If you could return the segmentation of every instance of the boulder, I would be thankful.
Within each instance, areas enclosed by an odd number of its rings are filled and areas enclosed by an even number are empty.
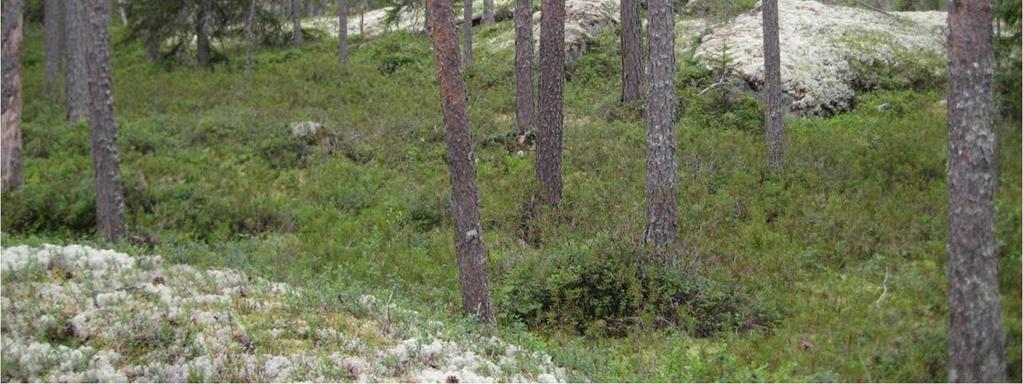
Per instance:
[[[619,21],[619,0],[566,0],[565,44],[566,48],[566,62],[570,63],[579,59],[588,47],[589,43],[596,34],[615,27]],[[534,14],[534,39],[540,39],[540,11]]]
[[[289,130],[292,136],[304,138],[312,138],[319,132],[322,127],[322,124],[312,121],[303,121],[301,122],[294,122],[289,124]]]
[[[857,91],[869,90],[873,85],[870,76],[876,76],[877,68],[891,68],[901,66],[926,66],[920,71],[944,72],[943,60],[937,60],[945,55],[946,12],[896,12],[884,13],[868,9],[828,5],[812,1],[778,0],[783,91],[791,112],[803,115],[827,115],[850,109]],[[704,63],[720,62],[721,55],[729,57],[731,74],[742,78],[756,91],[763,85],[762,18],[759,7],[715,28],[700,41],[694,56]]]

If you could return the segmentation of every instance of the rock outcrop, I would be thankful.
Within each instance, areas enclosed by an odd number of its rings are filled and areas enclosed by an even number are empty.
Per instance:
[[[946,33],[945,12],[881,12],[870,9],[830,5],[808,0],[779,0],[781,55],[784,100],[795,114],[824,116],[851,109],[856,93],[874,88],[877,72],[909,71],[943,76]],[[763,83],[762,28],[759,6],[726,22],[717,23],[691,16],[682,16],[678,22],[676,43],[681,54],[693,53],[698,61],[712,69],[724,56],[728,56],[727,88],[745,92],[757,92]],[[566,0],[565,45],[569,64],[580,58],[596,35],[614,28],[619,21],[619,0]],[[366,13],[366,34],[373,35],[389,30],[419,31],[424,29],[422,8],[414,8],[400,13],[390,27],[386,27],[387,9],[372,10]],[[505,28],[477,45],[477,49],[494,51],[514,48],[513,28]],[[322,19],[311,24],[336,34],[336,19]],[[534,14],[534,39],[540,39],[540,11]],[[358,15],[349,21],[349,35],[358,34]],[[496,0],[497,9],[511,7],[511,0]],[[474,12],[482,13],[482,0],[474,5]],[[687,10],[698,17],[697,5],[690,5]]]
[[[0,299],[3,320],[2,335],[3,382],[23,382],[405,382],[564,382],[566,373],[544,353],[528,350],[493,337],[469,334],[464,328],[428,319],[420,313],[348,288],[331,294],[327,299],[312,292],[227,269],[200,270],[187,265],[165,263],[160,256],[136,257],[121,253],[74,245],[43,247],[16,246],[0,249],[0,271],[4,279]]]
[[[883,13],[868,9],[827,5],[813,1],[779,0],[780,35],[783,91],[793,113],[804,115],[827,115],[850,109],[856,92],[873,87],[865,72],[856,68],[902,68],[916,65],[920,71],[944,72],[943,60],[932,60],[945,56],[945,12],[899,12]],[[724,24],[713,28],[702,40],[696,50],[696,58],[706,63],[719,61],[723,51],[730,59],[730,71],[745,80],[753,90],[759,90],[763,82],[762,18],[758,7]]]

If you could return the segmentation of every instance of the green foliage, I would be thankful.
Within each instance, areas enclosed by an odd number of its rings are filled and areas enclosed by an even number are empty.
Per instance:
[[[136,0],[127,2],[124,6],[129,20],[121,45],[137,42],[156,46],[164,60],[169,62],[188,56],[195,36],[197,16],[203,9],[206,15],[209,38],[218,40],[222,43],[226,40],[244,38],[244,26],[248,21],[248,13],[250,6],[250,0],[194,0],[176,1],[154,0]],[[252,31],[255,39],[265,45],[280,44],[291,39],[283,33],[281,14],[269,8],[270,2],[257,2],[256,11],[253,18]],[[221,52],[215,52],[214,62],[226,62],[226,56]]]
[[[757,0],[674,0],[675,9],[683,11],[690,16],[695,16],[707,18],[719,22],[728,20],[742,13],[752,9],[757,5]]]
[[[913,89],[919,91],[923,91],[944,89],[947,79],[947,58],[943,55],[904,50],[892,42],[891,37],[864,32],[841,37],[853,50],[865,53],[859,57],[847,58],[851,67],[857,74],[857,83],[852,85],[860,91]],[[890,58],[883,60],[862,58],[874,57],[867,52],[889,51]],[[936,72],[934,68],[941,68]]]
[[[733,285],[717,282],[670,268],[643,264],[641,251],[615,245],[606,239],[580,244],[568,244],[552,254],[532,255],[519,261],[496,288],[498,305],[503,309],[502,317],[514,321],[520,321],[534,328],[569,327],[581,334],[623,336],[641,326],[656,328],[673,327],[699,337],[708,337],[724,332],[744,332],[769,329],[775,319],[775,315]]]
[[[558,208],[533,207],[528,201],[535,188],[532,150],[484,143],[514,131],[513,53],[491,43],[512,30],[510,21],[481,29],[476,65],[465,72],[479,183],[484,237],[490,254],[495,294],[506,319],[495,329],[472,331],[547,352],[581,381],[945,381],[945,377],[946,127],[942,88],[879,90],[857,97],[855,110],[826,119],[788,117],[785,172],[769,173],[760,128],[761,112],[754,99],[728,98],[701,91],[717,81],[713,72],[680,59],[678,121],[680,269],[698,274],[643,268],[632,259],[643,227],[645,122],[638,110],[620,105],[619,58],[613,35],[603,36],[571,67],[565,90],[564,200]],[[454,257],[443,125],[429,39],[415,34],[395,33],[353,42],[348,72],[337,70],[335,43],[325,38],[297,49],[268,47],[257,51],[252,73],[234,62],[217,66],[215,72],[180,67],[162,68],[143,62],[137,44],[114,49],[114,89],[131,242],[112,246],[138,254],[162,254],[168,262],[237,269],[321,292],[325,305],[343,306],[357,299],[347,288],[357,284],[443,319],[461,318],[457,263]],[[108,247],[96,238],[88,127],[65,125],[62,107],[43,98],[42,34],[37,25],[28,27],[23,58],[25,185],[2,197],[3,244],[80,243]],[[1021,312],[1021,167],[1019,126],[1008,122],[999,126],[998,251],[1011,380],[1019,381]],[[323,134],[309,139],[291,138],[287,125],[298,120],[323,123]],[[757,313],[776,318],[766,307],[781,310],[769,332],[737,332]],[[530,311],[545,294],[571,307]],[[686,297],[678,314],[646,303]],[[379,69],[390,58],[405,55],[413,58],[387,75]],[[888,296],[877,305],[887,273]]]
[[[998,104],[1002,116],[1010,121],[1019,122],[1023,117],[1023,72],[1020,71],[1023,61],[1019,47],[1023,38],[1023,27],[1021,27],[1021,14],[1023,14],[1023,5],[1019,1],[997,0],[995,4],[994,15],[996,26],[996,35],[994,40],[997,65],[994,81]]]

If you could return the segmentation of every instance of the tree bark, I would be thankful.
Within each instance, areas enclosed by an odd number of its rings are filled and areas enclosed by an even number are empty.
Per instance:
[[[256,43],[254,37],[253,28],[254,26],[256,6],[256,0],[250,0],[246,23],[245,30],[245,37],[247,41],[246,64],[246,69],[250,72],[254,66],[254,61],[253,56]]]
[[[642,98],[643,67],[642,50],[642,25],[640,11],[640,0],[622,0],[620,4],[622,64],[622,101],[628,103]]]
[[[424,3],[424,10],[423,8],[424,16],[424,30],[423,30],[425,34],[429,34],[430,32],[430,16],[428,8],[428,0],[424,0],[423,5]]]
[[[463,22],[462,26],[463,32],[463,40],[462,63],[463,67],[467,69],[473,64],[472,28],[472,22],[473,18],[472,13],[472,0],[463,0]]]
[[[368,4],[367,0],[362,0],[360,5],[359,28],[359,33],[361,37],[365,38],[364,22],[365,18],[365,14],[368,10]]]
[[[64,25],[63,4],[64,2],[60,0],[45,0],[44,7],[45,51],[44,75],[45,91],[47,98],[54,99],[59,94],[60,90],[59,78],[61,71],[63,56]]]
[[[21,67],[20,63],[23,35],[23,0],[3,0],[2,7],[2,60],[2,113],[2,132],[0,132],[0,175],[2,190],[7,191],[20,187],[22,180],[22,165],[21,102]]]
[[[339,23],[338,32],[338,44],[339,64],[343,70],[346,68],[348,60],[347,32],[348,26],[347,22],[348,16],[348,0],[338,0],[338,19]]]
[[[565,0],[543,0],[541,14],[539,105],[536,164],[536,171],[540,189],[540,199],[542,203],[552,206],[559,204],[562,194],[562,179],[563,113],[563,98],[565,55],[564,41],[565,7]]]
[[[785,137],[783,116],[780,59],[779,29],[777,0],[764,0],[762,4],[763,44],[765,76],[764,92],[765,118],[765,134],[768,144],[768,165],[770,169],[781,169],[784,165],[784,157]]]
[[[517,107],[516,120],[519,134],[524,135],[533,129],[536,123],[536,119],[534,107],[533,88],[534,53],[532,19],[532,0],[516,0],[516,5],[514,18],[515,38],[515,63]]]
[[[949,346],[949,382],[1003,382],[1007,380],[1005,339],[997,274],[997,244],[995,236],[995,217],[994,196],[998,180],[996,135],[993,129],[992,78],[995,64],[992,46],[991,2],[983,0],[961,0],[949,3],[948,28],[949,81],[948,120],[949,140],[948,175],[950,224],[948,242],[949,261],[948,270]]]
[[[495,24],[495,7],[494,0],[484,0],[483,19],[483,24]]]
[[[83,2],[88,15],[89,43],[86,51],[91,129],[93,166],[96,188],[98,230],[108,242],[116,242],[122,239],[125,233],[125,215],[124,198],[119,168],[119,152],[117,146],[117,128],[114,117],[114,104],[112,90],[110,48],[107,28],[110,23],[110,2],[106,0],[88,0]]]
[[[88,118],[89,112],[88,87],[86,75],[85,51],[88,40],[86,39],[88,30],[85,18],[85,8],[82,1],[68,1],[64,3],[65,9],[65,101],[67,109],[67,119],[71,124]]]
[[[677,220],[678,198],[676,189],[677,179],[676,139],[675,126],[677,104],[675,90],[675,76],[676,66],[674,36],[674,17],[672,0],[649,0],[650,89],[647,101],[647,150],[645,191],[646,199],[646,216],[647,220],[644,235],[644,242],[660,250],[674,243],[677,237]]]
[[[128,0],[117,0],[118,8],[119,15],[122,22],[122,25],[127,25],[128,21],[126,7]]]
[[[155,62],[159,59],[160,55],[159,41],[154,37],[147,37],[145,41],[145,57],[148,62]]]
[[[294,45],[298,47],[302,45],[303,41],[303,36],[301,28],[301,14],[299,8],[298,0],[291,0],[290,5],[290,11],[293,23],[293,41]]]
[[[438,80],[446,130],[447,158],[452,188],[452,208],[455,227],[455,248],[458,260],[463,302],[466,312],[486,324],[494,324],[494,314],[489,293],[489,280],[487,268],[487,252],[483,243],[479,209],[479,201],[465,87],[459,60],[459,53],[454,25],[453,0],[429,0],[428,6],[432,21],[431,25]]]
[[[205,1],[200,1],[197,10],[195,23],[196,33],[197,51],[196,58],[197,62],[200,67],[206,67],[210,65],[210,42],[207,28],[208,14],[207,6]]]

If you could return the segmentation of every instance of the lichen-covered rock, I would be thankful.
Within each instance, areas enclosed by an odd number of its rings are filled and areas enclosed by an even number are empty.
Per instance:
[[[614,28],[619,21],[619,0],[565,0],[566,9],[565,36],[566,63],[570,64],[580,58],[596,35],[600,33]],[[481,48],[490,50],[513,49],[514,41],[514,30],[509,30],[491,37]],[[534,45],[538,47],[541,35],[540,22],[542,13],[538,11],[533,14],[533,30]]]
[[[305,138],[309,138],[315,136],[319,132],[322,127],[322,124],[312,121],[303,121],[299,122],[293,122],[289,124],[289,130],[292,136]]]
[[[321,382],[362,381],[441,382],[453,378],[462,382],[565,381],[565,371],[553,364],[546,354],[528,351],[495,339],[446,331],[444,323],[424,319],[419,313],[377,300],[374,296],[353,294],[349,310],[323,309],[322,299],[282,283],[274,283],[233,270],[200,270],[184,265],[165,265],[160,257],[133,257],[122,253],[79,246],[46,246],[38,247],[17,246],[0,250],[2,333],[2,381],[61,382],[183,382],[187,381],[274,382],[311,381]]]
[[[589,43],[597,33],[614,28],[619,20],[619,0],[566,0],[565,44],[568,64],[574,61],[585,52]],[[367,11],[363,17],[365,35],[377,35],[389,30],[412,31],[425,31],[423,8],[407,8],[396,14],[392,23],[388,24],[387,20],[391,7],[387,7]],[[489,44],[478,49],[510,49],[514,43],[514,31],[509,28],[488,40]],[[308,27],[321,29],[333,36],[337,35],[337,17],[322,17],[304,21]],[[349,18],[348,27],[349,36],[359,35],[359,15],[355,14]],[[536,45],[540,36],[540,11],[534,13],[534,38]],[[483,0],[474,0],[473,5],[474,18],[481,18]],[[509,0],[495,0],[495,8],[511,7],[513,2]],[[460,10],[456,10],[456,23],[460,23],[462,19]]]
[[[586,49],[588,44],[596,34],[614,27],[619,21],[619,0],[566,0],[565,4],[566,8],[565,41],[567,54],[566,61],[570,63],[580,58]],[[541,13],[537,12],[534,16],[534,37],[538,39],[540,35],[539,22]]]
[[[417,6],[405,7],[396,13],[393,12],[394,6],[389,6],[368,10],[362,14],[354,7],[358,2],[351,0],[350,5],[348,24],[348,36],[355,36],[360,34],[360,17],[362,24],[362,32],[367,36],[374,36],[389,31],[426,32],[424,9],[421,4]],[[338,18],[333,16],[324,16],[303,19],[304,28],[315,28],[321,30],[336,38],[338,30]],[[484,0],[473,0],[473,16],[477,23],[482,17]],[[495,8],[511,6],[513,0],[495,0]],[[459,24],[463,21],[460,6],[456,10],[455,23]]]
[[[868,9],[827,5],[813,1],[778,0],[783,90],[793,112],[806,115],[826,115],[850,109],[855,92],[872,87],[868,73],[879,67],[892,68],[923,65],[922,71],[944,72],[943,60],[933,60],[944,56],[946,12],[893,12],[886,14]],[[695,53],[696,57],[708,63],[722,56],[723,50],[731,59],[731,71],[744,79],[756,90],[763,84],[762,19],[759,7],[715,28],[703,38]],[[870,71],[856,70],[868,66]]]

